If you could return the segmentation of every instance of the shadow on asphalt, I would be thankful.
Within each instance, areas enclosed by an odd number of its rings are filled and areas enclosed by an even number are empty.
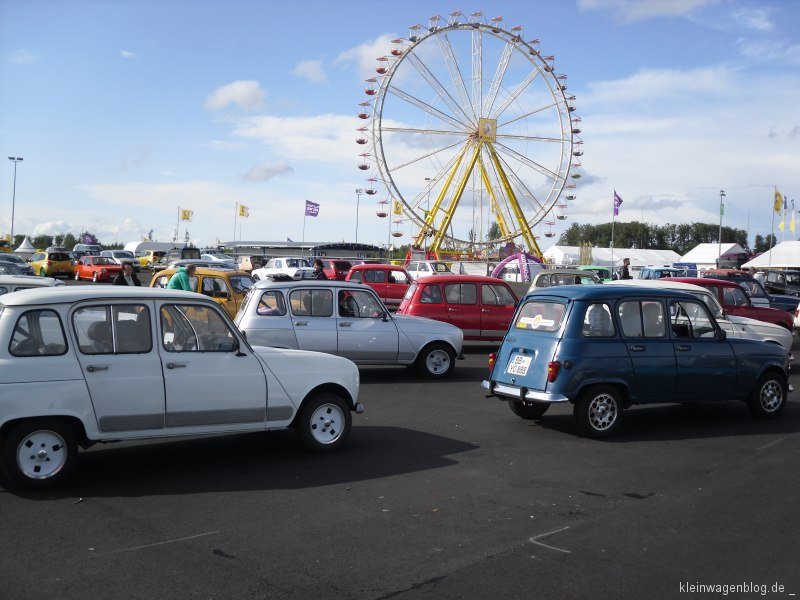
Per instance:
[[[790,401],[784,411],[777,419],[761,420],[753,418],[744,403],[737,401],[725,401],[716,403],[675,404],[654,406],[637,406],[623,412],[623,419],[616,433],[609,438],[597,443],[617,443],[670,441],[737,436],[781,435],[800,432],[800,403]],[[529,422],[543,428],[575,436],[577,432],[570,409],[570,414],[546,414],[541,419]]]
[[[304,489],[335,485],[348,485],[355,482],[447,467],[457,463],[448,456],[476,449],[476,445],[441,436],[398,427],[354,426],[347,444],[331,454],[309,452],[301,445],[293,431],[264,432],[142,443],[120,447],[99,444],[81,453],[75,469],[66,483],[54,489],[38,492],[12,490],[8,491],[34,501],[73,498],[193,494],[202,492]]]

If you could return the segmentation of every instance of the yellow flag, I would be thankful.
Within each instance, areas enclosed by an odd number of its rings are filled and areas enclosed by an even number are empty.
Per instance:
[[[247,206],[239,204],[238,216],[241,217],[245,218],[249,217],[249,209]]]
[[[782,233],[784,230],[784,219],[783,219],[779,222],[778,227],[778,228]]]
[[[393,213],[396,215],[401,215],[402,213],[402,205],[399,201],[395,200],[394,203],[393,209]]]
[[[789,228],[791,233],[795,233],[795,202],[793,198],[792,203],[792,209]]]
[[[774,205],[774,209],[775,213],[780,213],[784,202],[783,198],[779,191],[776,188],[775,192]]]
[[[180,212],[180,220],[185,221],[192,221],[193,211],[188,209],[181,209]]]

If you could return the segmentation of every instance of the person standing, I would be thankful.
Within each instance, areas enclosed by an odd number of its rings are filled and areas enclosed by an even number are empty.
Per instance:
[[[191,264],[186,267],[179,267],[169,281],[166,287],[168,289],[175,289],[187,291],[196,291],[189,278],[193,277],[196,269],[196,265]]]
[[[629,267],[630,263],[630,259],[626,257],[623,260],[623,265],[620,270],[620,280],[629,280],[633,278],[630,274]]]
[[[140,286],[140,282],[137,277],[133,273],[133,268],[132,264],[128,262],[124,262],[122,265],[122,270],[116,277],[113,282],[114,285],[131,286]]]
[[[314,273],[315,274],[314,278],[320,280],[327,280],[328,278],[323,269],[323,262],[319,259],[315,259],[313,263]]]

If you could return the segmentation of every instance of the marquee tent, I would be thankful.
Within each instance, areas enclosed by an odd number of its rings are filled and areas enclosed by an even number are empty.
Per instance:
[[[743,265],[743,269],[752,267],[758,269],[778,268],[779,269],[800,269],[800,241],[785,241],[774,246],[771,250],[756,257]]]

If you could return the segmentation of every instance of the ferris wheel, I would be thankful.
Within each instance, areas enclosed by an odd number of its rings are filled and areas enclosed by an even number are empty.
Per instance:
[[[385,56],[377,57],[376,74],[365,81],[366,100],[359,104],[358,116],[364,121],[355,140],[362,147],[358,168],[369,172],[369,189],[378,194],[373,182],[382,181],[392,205],[395,228],[391,235],[400,236],[404,225],[412,229],[414,247],[437,251],[445,244],[478,247],[503,243],[521,237],[529,252],[542,255],[531,228],[557,209],[559,219],[566,219],[567,201],[575,200],[575,183],[580,176],[580,117],[575,115],[574,96],[567,93],[566,75],[555,72],[554,57],[541,55],[538,40],[524,41],[522,26],[505,27],[502,17],[487,19],[478,11],[466,18],[458,11],[445,18],[435,14],[426,25],[411,25],[407,39],[394,39]]]

